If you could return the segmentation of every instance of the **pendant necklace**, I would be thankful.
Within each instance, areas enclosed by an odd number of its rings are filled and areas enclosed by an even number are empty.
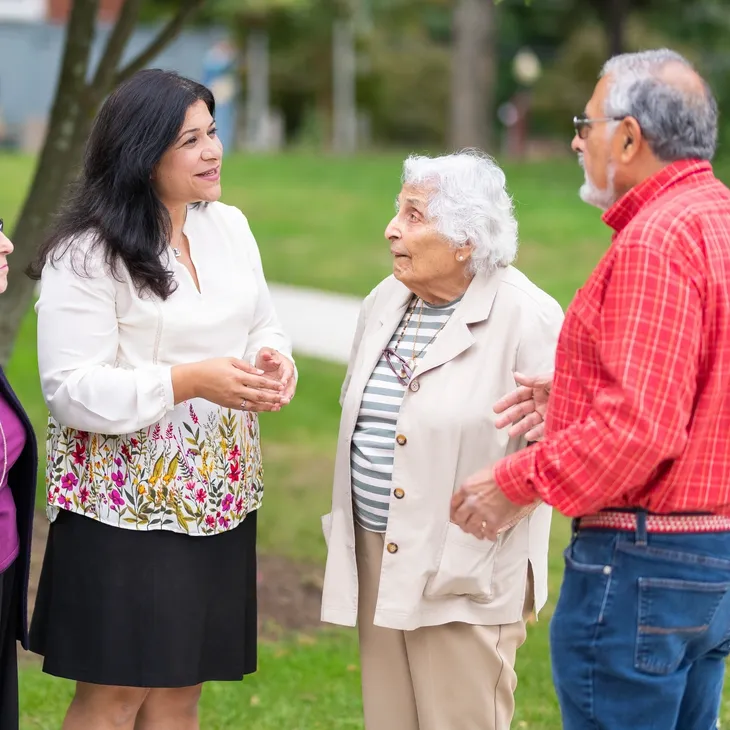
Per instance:
[[[411,372],[411,376],[415,371],[419,358],[430,344],[434,341],[436,337],[443,329],[449,320],[444,321],[434,334],[418,353],[416,353],[417,341],[421,326],[424,307],[424,301],[419,297],[413,305],[410,310],[394,348],[396,352],[402,340],[406,333],[417,304],[420,302],[419,313],[417,324],[412,347],[411,356],[407,361],[407,365]],[[400,377],[405,379],[408,375],[403,364],[399,372]]]
[[[181,249],[177,247],[171,246],[175,258],[181,258]],[[185,214],[185,220],[183,224],[183,228],[181,231],[180,238],[181,242],[185,234],[184,231],[184,226],[187,219],[187,208]]]
[[[409,308],[406,319],[403,324],[402,330],[393,348],[395,352],[397,352],[402,340],[406,333],[417,304],[419,300],[421,301],[419,320],[417,330],[420,329],[420,321],[423,310],[423,303],[418,297]],[[408,377],[408,373],[406,372],[405,365],[401,364],[399,376],[404,379]],[[412,353],[412,357],[406,362],[412,373],[414,367],[414,358]]]

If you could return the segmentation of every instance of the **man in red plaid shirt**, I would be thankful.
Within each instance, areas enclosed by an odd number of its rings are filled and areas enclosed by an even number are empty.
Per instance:
[[[516,378],[523,386],[497,406],[504,423],[517,422],[511,432],[539,436],[541,414],[545,415],[543,439],[473,476],[453,495],[452,519],[469,533],[493,540],[542,499],[573,519],[573,538],[565,554],[565,577],[550,629],[553,670],[565,730],[709,730],[716,727],[726,658],[730,650],[730,191],[714,177],[710,163],[717,139],[717,106],[709,88],[685,59],[669,50],[616,56],[607,63],[583,115],[574,119],[576,133],[572,146],[586,172],[580,197],[604,210],[603,220],[615,231],[610,247],[568,309],[557,349],[553,380]]]

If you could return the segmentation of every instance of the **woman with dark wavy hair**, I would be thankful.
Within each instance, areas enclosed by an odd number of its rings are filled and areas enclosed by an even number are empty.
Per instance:
[[[51,526],[31,631],[31,648],[44,656],[44,671],[78,682],[63,729],[191,730],[198,727],[197,706],[202,682],[237,679],[256,670],[256,511],[261,503],[263,483],[257,412],[277,411],[293,397],[296,380],[290,345],[274,313],[256,242],[241,211],[219,202],[222,148],[215,131],[213,96],[206,87],[170,72],[149,70],[138,73],[110,96],[99,113],[87,146],[83,173],[34,269],[42,276],[38,315],[38,354],[42,388],[50,413],[47,447],[47,501]]]

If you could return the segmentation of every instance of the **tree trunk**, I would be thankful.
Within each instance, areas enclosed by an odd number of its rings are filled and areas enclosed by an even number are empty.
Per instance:
[[[72,162],[78,159],[75,136],[77,122],[82,114],[81,101],[85,84],[99,0],[75,0],[68,23],[64,54],[55,98],[43,147],[39,157],[30,190],[25,200],[13,237],[15,251],[11,259],[12,272],[7,290],[0,299],[0,364],[6,364],[19,328],[32,297],[34,282],[21,274],[32,260],[50,218],[65,188],[74,173]]]
[[[269,146],[269,113],[270,109],[269,88],[269,37],[265,27],[251,28],[247,38],[246,60],[247,76],[246,113],[246,146],[248,150],[261,152],[267,150]]]
[[[0,366],[7,363],[20,326],[32,300],[35,282],[21,274],[32,260],[67,186],[75,177],[85,143],[98,106],[111,88],[144,66],[178,35],[188,17],[203,4],[204,0],[186,0],[180,3],[177,12],[145,49],[123,68],[116,69],[136,23],[141,0],[127,0],[109,37],[92,82],[87,80],[99,0],[74,0],[68,23],[61,69],[45,138],[32,181],[12,237],[16,249],[10,261],[12,270],[7,291],[0,298]]]
[[[342,154],[350,154],[356,152],[357,142],[356,65],[354,22],[349,18],[336,19],[333,24],[333,136],[332,145],[335,152]]]
[[[496,10],[493,0],[458,0],[453,17],[452,40],[452,63],[450,129],[450,146],[454,149],[476,147],[488,151],[492,150],[493,138],[494,95],[496,84],[497,49],[496,44]]]
[[[609,15],[608,20],[609,50],[610,57],[616,55],[623,53],[624,45],[625,25],[630,3],[630,0],[611,0],[608,10]]]

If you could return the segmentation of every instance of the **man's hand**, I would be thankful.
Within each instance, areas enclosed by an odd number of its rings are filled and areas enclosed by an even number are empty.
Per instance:
[[[288,358],[272,348],[264,347],[257,353],[255,365],[258,369],[262,370],[266,375],[279,381],[285,387],[281,393],[282,399],[282,405],[286,405],[290,402],[294,395],[296,388],[295,368],[293,362]]]
[[[544,435],[544,421],[546,416],[553,377],[552,373],[529,378],[519,373],[514,373],[515,380],[520,387],[498,401],[493,407],[495,413],[502,414],[495,422],[496,428],[502,428],[511,425],[509,432],[510,437],[516,437],[524,435],[528,441],[540,441]]]
[[[465,481],[451,499],[451,521],[459,526],[463,530],[481,539],[485,538],[495,541],[500,533],[509,529],[535,509],[539,502],[528,505],[515,505],[501,491],[494,480],[492,467],[487,467]]]

